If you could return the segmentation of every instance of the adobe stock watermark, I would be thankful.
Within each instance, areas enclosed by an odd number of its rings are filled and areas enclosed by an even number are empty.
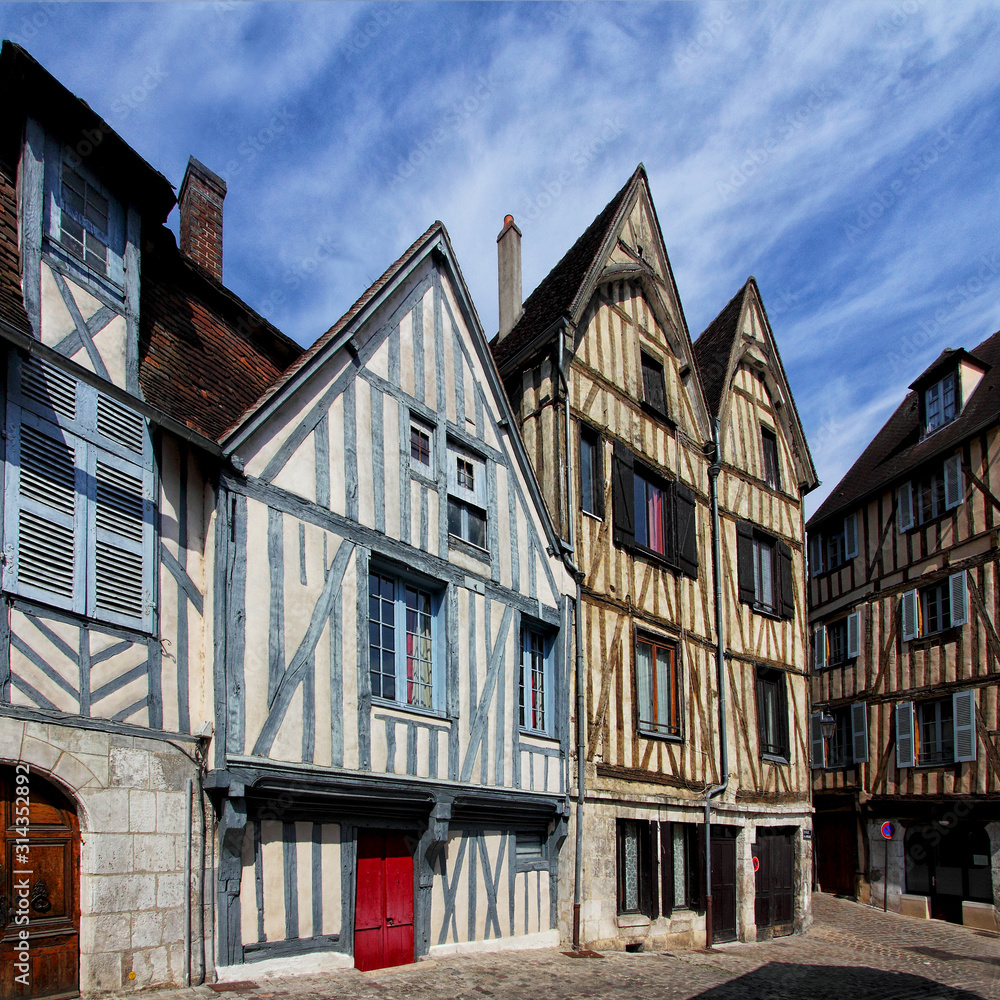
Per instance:
[[[18,763],[15,768],[14,826],[16,835],[14,843],[14,868],[12,872],[12,886],[15,899],[12,906],[16,936],[14,944],[14,980],[18,985],[31,988],[30,921],[31,897],[31,877],[34,873],[31,868],[29,831],[30,819],[30,788],[29,784],[30,768],[26,763]]]
[[[903,0],[902,3],[893,4],[889,12],[880,17],[876,27],[880,34],[885,37],[896,33],[904,27],[912,16],[919,12],[926,6],[927,0]]]
[[[351,61],[366,50],[403,12],[406,8],[406,4],[402,2],[396,2],[375,8],[367,19],[355,30],[350,35],[347,40],[341,47],[341,53],[347,61]]]
[[[693,38],[678,51],[674,53],[673,62],[676,68],[685,70],[694,64],[699,57],[712,48],[725,31],[727,26],[734,20],[732,7],[726,6],[720,14],[711,18],[701,26]]]
[[[286,137],[290,133],[295,116],[283,105],[273,113],[265,125],[247,136],[238,146],[236,151],[238,156],[228,160],[222,173],[223,178],[228,182],[239,174],[243,168],[252,162],[277,141]]]
[[[783,115],[777,127],[770,132],[762,142],[747,149],[740,163],[732,170],[727,181],[716,181],[717,192],[725,200],[732,198],[755,176],[759,173],[785,143],[804,128],[809,120],[823,108],[833,97],[833,93],[824,83],[812,89],[808,98],[793,110]]]
[[[325,263],[334,259],[342,249],[340,242],[333,236],[328,234],[320,238],[314,250],[291,266],[287,267],[282,275],[281,286],[273,289],[262,299],[257,307],[257,311],[265,315],[286,301],[289,294],[295,292],[313,276]]]
[[[395,172],[387,181],[390,190],[411,177],[432,158],[436,151],[454,135],[459,132],[488,104],[496,89],[495,80],[481,73],[470,91],[465,97],[455,100],[438,122],[428,133],[412,146],[406,155],[399,160]]]
[[[46,28],[55,18],[57,13],[63,5],[55,2],[42,2],[34,5],[30,16],[23,18],[17,26],[16,30],[11,32],[10,39],[16,43],[26,45],[34,40],[42,30]]]
[[[112,112],[123,120],[140,107],[168,76],[158,62],[155,66],[147,66],[140,81],[113,101],[111,105]]]
[[[931,169],[940,161],[942,155],[956,144],[957,138],[949,126],[944,126],[938,129],[933,140],[908,158],[902,167],[892,179],[872,193],[868,199],[856,208],[853,221],[844,223],[843,230],[845,236],[852,245],[882,220],[907,192]]]
[[[523,191],[518,208],[521,218],[531,221],[537,220],[567,189],[579,176],[585,172],[593,161],[607,150],[609,146],[625,132],[625,123],[621,118],[613,119],[607,118],[600,134],[573,152],[569,158],[568,163],[554,176],[544,181],[532,196]]]
[[[931,319],[920,319],[917,324],[919,329],[896,344],[889,358],[892,373],[912,371],[912,363],[925,347],[936,342],[948,322],[958,313],[961,308],[990,290],[1000,275],[1000,249],[981,256],[976,273],[955,287],[943,297],[947,305],[936,308]]]

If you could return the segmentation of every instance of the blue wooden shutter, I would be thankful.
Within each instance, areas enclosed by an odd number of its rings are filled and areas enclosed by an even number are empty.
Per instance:
[[[945,509],[951,509],[961,504],[963,498],[964,490],[962,467],[962,456],[960,452],[944,460]]]
[[[955,626],[966,624],[968,618],[967,607],[966,572],[962,572],[949,576],[950,616],[950,625]]]
[[[856,764],[869,761],[868,738],[867,707],[865,702],[858,702],[851,705],[851,722],[853,759]]]
[[[912,486],[908,480],[897,488],[897,527],[900,532],[905,532],[913,529],[914,521]]]
[[[823,737],[821,721],[821,713],[816,712],[811,715],[810,722],[811,763],[812,769],[821,769],[826,766],[825,751],[825,742]]]
[[[956,762],[976,761],[975,689],[953,692],[954,758]]]
[[[897,768],[913,767],[915,760],[914,733],[914,715],[912,702],[903,702],[896,705],[895,712],[896,736],[896,764]]]
[[[847,656],[849,659],[858,657],[860,653],[860,611],[858,610],[849,615],[847,619]]]
[[[814,632],[814,667],[821,670],[827,666],[826,631],[825,626],[819,624]]]
[[[902,640],[908,641],[918,637],[920,633],[920,603],[918,591],[914,589],[902,594],[901,601],[902,625]]]
[[[854,559],[858,554],[857,521],[857,513],[852,513],[845,518],[844,523],[845,553],[845,559]]]

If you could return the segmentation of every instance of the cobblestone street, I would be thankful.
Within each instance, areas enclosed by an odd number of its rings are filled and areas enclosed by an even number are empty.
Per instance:
[[[559,1000],[590,996],[643,1000],[674,998],[806,1000],[883,1000],[988,998],[1000,1000],[1000,940],[986,933],[936,921],[919,921],[820,894],[813,895],[815,923],[806,935],[759,944],[727,944],[708,952],[608,953],[599,958],[571,958],[558,951],[513,952],[432,959],[413,965],[368,974],[349,970],[328,975],[256,980],[223,996],[289,1000],[370,1000],[438,1000],[475,1000],[476,996],[507,1000]],[[145,1000],[193,1000],[220,996],[208,987],[143,994]]]

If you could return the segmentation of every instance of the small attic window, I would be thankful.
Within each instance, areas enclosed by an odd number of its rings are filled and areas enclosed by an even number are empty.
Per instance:
[[[641,359],[643,386],[643,402],[647,408],[663,418],[668,416],[667,409],[664,370],[663,364],[644,352],[641,352]]]
[[[955,419],[959,412],[957,386],[957,373],[952,371],[939,381],[928,387],[924,392],[925,432],[929,434]]]

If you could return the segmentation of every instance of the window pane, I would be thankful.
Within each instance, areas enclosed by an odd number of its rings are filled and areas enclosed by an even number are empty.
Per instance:
[[[646,482],[638,473],[634,473],[634,488],[635,540],[636,544],[648,546],[647,517],[647,506]]]
[[[581,493],[581,510],[591,513],[595,513],[594,500],[593,465],[594,453],[594,444],[587,434],[581,433],[580,451],[581,455],[580,475]]]
[[[655,720],[654,707],[652,660],[653,653],[651,644],[644,642],[636,642],[636,679],[639,703],[639,713],[640,725],[646,728],[651,728]]]
[[[462,537],[462,517],[463,505],[459,502],[453,499],[449,498],[448,515],[448,529],[450,534]]]
[[[754,546],[756,551],[755,568],[755,585],[757,602],[763,607],[769,609],[774,607],[773,584],[772,575],[773,553],[772,546],[768,543],[761,540],[754,540]]]
[[[942,381],[942,422],[946,422],[954,418],[956,409],[956,379],[954,374],[951,374]]]
[[[656,663],[657,667],[656,688],[657,703],[656,708],[656,719],[659,731],[665,733],[674,733],[673,721],[671,717],[672,704],[671,665],[671,650],[661,647],[656,647]]]
[[[467,506],[468,526],[468,536],[467,540],[481,548],[486,548],[486,520],[485,513],[473,507]]]
[[[415,425],[411,425],[411,458],[416,461],[426,466],[430,466],[430,434],[419,427]]]
[[[411,586],[407,586],[405,592],[407,615],[406,659],[407,703],[428,708],[432,707],[431,693],[432,683],[431,602],[430,595]]]
[[[662,490],[651,484],[647,484],[648,496],[648,515],[649,547],[660,554],[665,554],[664,531],[664,499]]]
[[[768,430],[762,428],[762,446],[764,470],[764,477],[768,484],[776,489],[780,488],[780,470],[776,435]]]
[[[370,573],[369,580],[369,617],[370,677],[372,694],[378,697],[395,698],[395,631],[393,626],[395,583],[392,579]]]

